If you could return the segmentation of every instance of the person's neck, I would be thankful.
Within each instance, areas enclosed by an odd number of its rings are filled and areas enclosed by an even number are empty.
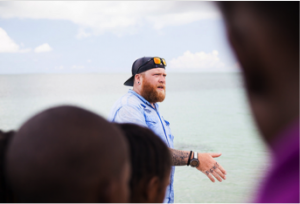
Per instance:
[[[141,94],[141,90],[134,86],[133,87],[133,91],[140,95],[141,97],[142,95]]]
[[[286,82],[284,83],[279,83],[283,86],[282,90],[277,88],[276,91],[273,91],[274,94],[270,94],[269,96],[264,99],[257,99],[259,106],[255,106],[256,110],[257,109],[263,110],[264,115],[264,119],[260,119],[260,122],[258,122],[258,126],[262,126],[258,129],[264,130],[262,134],[267,144],[271,144],[278,139],[279,133],[280,133],[290,126],[291,123],[299,118],[299,92],[298,83],[293,84],[292,82]]]

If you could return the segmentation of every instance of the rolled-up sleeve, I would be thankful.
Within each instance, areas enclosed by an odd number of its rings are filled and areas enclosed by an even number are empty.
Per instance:
[[[145,120],[145,117],[142,111],[141,112],[138,108],[128,105],[124,106],[122,106],[116,113],[115,117],[114,117],[113,121],[119,123],[132,123],[147,127]]]

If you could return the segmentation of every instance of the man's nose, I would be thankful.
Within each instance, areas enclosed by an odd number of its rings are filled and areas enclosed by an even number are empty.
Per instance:
[[[162,83],[166,83],[166,80],[164,76],[162,76],[159,78],[159,82]]]

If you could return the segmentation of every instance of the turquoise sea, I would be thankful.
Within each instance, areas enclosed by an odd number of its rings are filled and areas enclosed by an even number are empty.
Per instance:
[[[200,152],[221,152],[222,156],[216,159],[227,171],[227,179],[219,184],[217,180],[214,184],[202,173],[190,167],[176,167],[175,178],[175,202],[234,203],[251,202],[256,194],[256,190],[270,165],[269,151],[260,138],[250,112],[240,75],[230,73],[169,73],[167,77],[167,93],[165,101],[160,104],[160,110],[165,119],[170,122],[172,131],[175,137],[175,148],[185,150],[192,150]],[[84,107],[101,115],[107,117],[111,107],[116,100],[130,88],[123,86],[124,81],[129,78],[129,74],[47,74],[43,75],[37,74],[30,75],[0,75],[0,129],[6,130],[17,129],[24,121],[38,112],[47,108],[59,105],[70,104]]]

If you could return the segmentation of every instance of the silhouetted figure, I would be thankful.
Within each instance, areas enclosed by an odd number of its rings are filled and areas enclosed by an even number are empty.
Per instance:
[[[273,164],[259,192],[259,194],[255,202],[266,202],[271,203],[278,202],[283,203],[292,202],[299,203],[299,2],[217,2],[224,16],[229,40],[238,60],[239,60],[251,109],[256,123],[264,140],[273,152]]]
[[[128,144],[122,132],[113,124],[108,122],[100,116],[86,110],[80,108],[69,106],[62,106],[46,110],[34,116],[21,126],[8,145],[5,160],[5,176],[11,188],[20,202],[121,202],[128,202],[129,196],[129,189],[128,185],[130,173],[130,165]]]
[[[162,203],[164,200],[166,189],[170,182],[171,165],[172,165],[171,155],[169,149],[165,143],[156,135],[149,129],[138,125],[132,124],[128,124],[124,123],[119,125],[124,132],[129,143],[130,148],[131,162],[131,172],[130,187],[131,191],[130,202],[137,203]]]
[[[11,192],[6,183],[6,182],[3,171],[4,171],[4,158],[7,146],[7,145],[11,139],[15,132],[13,131],[5,132],[0,130],[0,201],[1,203],[8,202],[17,202],[13,196],[12,192]]]

